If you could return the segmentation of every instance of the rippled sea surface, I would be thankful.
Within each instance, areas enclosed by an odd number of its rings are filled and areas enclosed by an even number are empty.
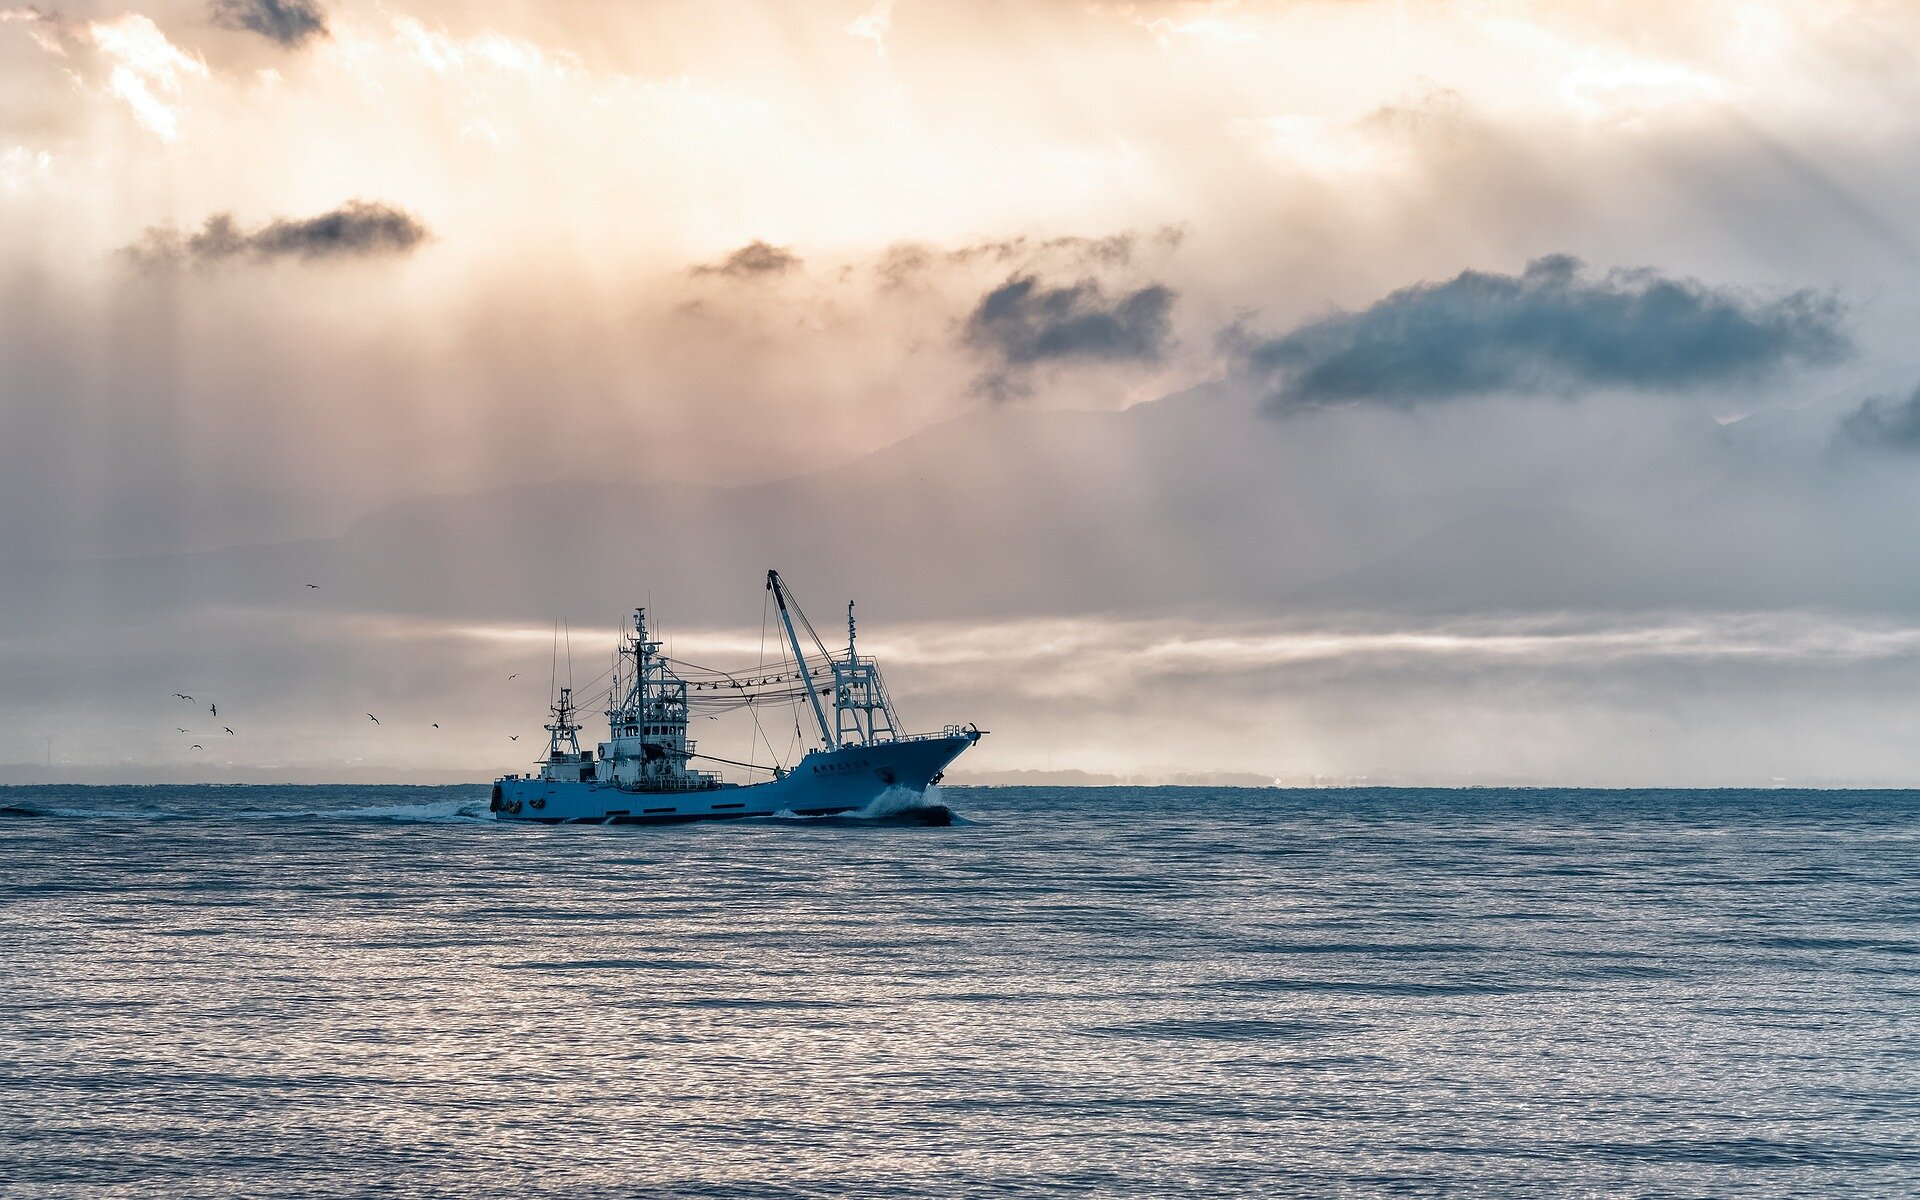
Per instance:
[[[950,789],[945,798],[966,820],[949,828],[842,819],[666,827],[503,827],[484,820],[484,788],[0,788],[0,1194],[15,1195],[851,1196],[1294,1194],[1911,1194],[1920,1189],[1920,794],[1855,792],[1291,791],[1176,789]]]

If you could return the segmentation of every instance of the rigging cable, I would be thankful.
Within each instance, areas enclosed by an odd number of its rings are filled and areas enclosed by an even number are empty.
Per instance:
[[[758,716],[757,705],[748,705],[748,711],[753,723],[754,732],[767,748],[777,774],[785,769],[785,761],[773,746]],[[760,642],[757,656],[756,671],[765,673],[765,647],[770,597],[768,592],[763,591],[763,609],[760,630]],[[749,757],[757,759],[757,748],[750,739]]]

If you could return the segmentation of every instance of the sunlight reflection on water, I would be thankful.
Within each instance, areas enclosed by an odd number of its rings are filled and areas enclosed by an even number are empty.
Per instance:
[[[1234,1190],[1555,1192],[1905,1190],[1920,1167],[1920,908],[1914,888],[1920,797],[1903,793],[1640,793],[947,789],[968,824],[947,828],[775,821],[666,828],[504,828],[467,820],[485,804],[478,789],[5,789],[1,821],[0,1104],[0,1184],[25,1194],[573,1194],[937,1195],[1087,1191],[1132,1195]]]

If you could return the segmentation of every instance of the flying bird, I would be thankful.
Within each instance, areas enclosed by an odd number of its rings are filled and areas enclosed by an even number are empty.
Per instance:
[[[184,733],[188,733],[191,731],[185,728],[176,727],[178,732]]]
[[[230,735],[234,735],[234,731],[229,727],[223,727],[226,733]]]
[[[210,704],[210,715],[217,716],[217,704]]]
[[[198,750],[202,750],[205,748],[198,744],[194,744],[191,749]]]
[[[371,713],[367,713],[368,719],[377,725],[380,724],[380,720]]]
[[[432,727],[439,730],[440,726],[438,723],[433,723]]]
[[[318,590],[319,585],[312,583],[307,583],[305,586],[310,589]]]
[[[517,678],[519,673],[513,673],[508,676],[508,680],[510,681]]]
[[[174,698],[177,698],[189,701],[194,701],[194,697],[180,693],[173,693]]]
[[[510,741],[517,741],[519,735],[510,735]]]

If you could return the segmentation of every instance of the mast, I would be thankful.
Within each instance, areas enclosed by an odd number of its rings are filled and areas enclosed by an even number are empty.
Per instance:
[[[548,761],[559,761],[564,754],[579,755],[578,732],[580,727],[574,719],[575,713],[571,686],[560,689],[559,700],[553,705],[553,721],[545,726],[550,735]]]
[[[838,748],[838,739],[828,721],[818,692],[815,687],[803,653],[787,603],[784,586],[776,571],[770,569],[767,576],[767,586],[775,597],[781,619],[789,640],[801,678],[821,731],[825,747],[830,750]]]
[[[829,657],[835,684],[834,709],[838,745],[843,748],[849,745],[871,745],[898,739],[898,724],[875,660],[862,658],[858,655],[854,603],[849,600],[847,608],[848,643],[844,659]]]

